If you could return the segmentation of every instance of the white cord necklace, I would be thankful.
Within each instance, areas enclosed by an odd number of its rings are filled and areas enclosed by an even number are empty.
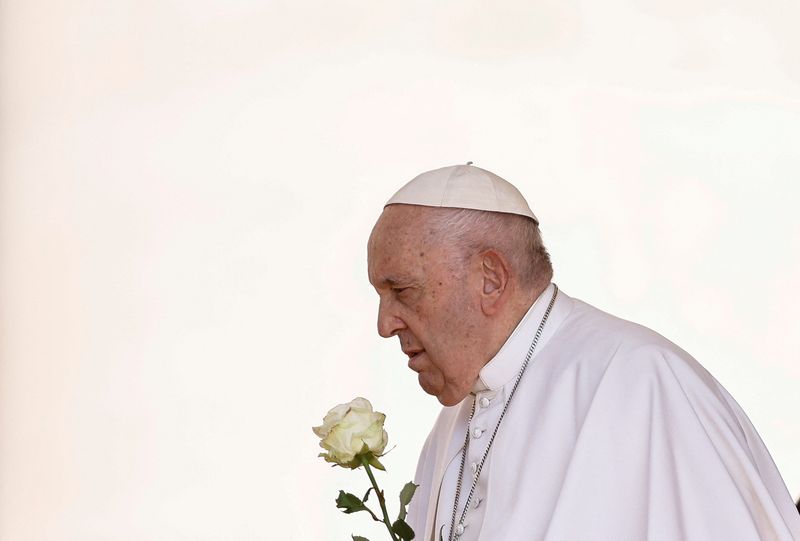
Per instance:
[[[461,459],[449,535],[449,541],[456,541],[465,531],[464,520],[475,490],[481,471],[502,421],[510,405],[522,377],[528,365],[552,309],[558,293],[558,286],[554,284],[554,292],[529,349],[496,425],[482,458],[478,464],[468,496],[463,510],[456,527],[456,517],[463,479],[463,473],[469,442],[469,427],[475,412],[475,403],[477,396],[473,401],[471,412],[467,424],[467,429]]]

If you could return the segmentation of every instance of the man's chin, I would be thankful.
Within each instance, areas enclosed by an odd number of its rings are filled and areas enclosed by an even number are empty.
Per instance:
[[[445,387],[439,384],[432,385],[421,372],[418,377],[418,382],[421,388],[428,394],[437,398],[437,399],[442,405],[447,407],[456,405],[462,401],[467,395],[469,391],[461,392],[448,387]]]
[[[459,399],[454,399],[450,397],[436,396],[437,400],[439,401],[442,406],[449,407],[454,406],[458,404],[462,401],[464,397],[462,397]]]
[[[454,392],[448,389],[443,391],[439,393],[428,393],[435,396],[440,403],[444,406],[449,407],[454,406],[458,404],[463,401],[465,397],[469,394],[468,392],[460,393]]]

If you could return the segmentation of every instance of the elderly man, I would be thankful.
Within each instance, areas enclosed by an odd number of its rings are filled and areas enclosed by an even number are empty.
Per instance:
[[[383,337],[396,336],[422,388],[444,406],[421,452],[415,479],[419,487],[410,510],[409,521],[420,540],[612,540],[800,540],[800,519],[785,486],[762,441],[738,405],[722,386],[686,352],[649,329],[617,318],[563,293],[551,281],[553,270],[538,229],[538,221],[517,189],[493,173],[467,164],[434,170],[417,176],[389,200],[373,230],[368,245],[369,278],[379,295],[378,332]]]

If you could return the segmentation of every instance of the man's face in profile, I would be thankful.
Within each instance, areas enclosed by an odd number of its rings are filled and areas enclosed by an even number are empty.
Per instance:
[[[470,266],[461,262],[451,247],[441,246],[428,223],[432,209],[410,205],[390,205],[385,209],[374,228],[368,244],[368,277],[379,295],[378,332],[383,337],[398,336],[402,350],[409,357],[408,366],[417,373],[420,386],[446,406],[457,404],[471,389],[482,363],[476,356],[478,338],[475,300],[470,297]]]

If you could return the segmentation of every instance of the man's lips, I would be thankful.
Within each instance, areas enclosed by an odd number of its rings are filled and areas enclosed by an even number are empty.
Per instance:
[[[404,350],[404,353],[409,356],[408,367],[417,372],[421,371],[420,360],[421,356],[424,352],[424,350]]]

